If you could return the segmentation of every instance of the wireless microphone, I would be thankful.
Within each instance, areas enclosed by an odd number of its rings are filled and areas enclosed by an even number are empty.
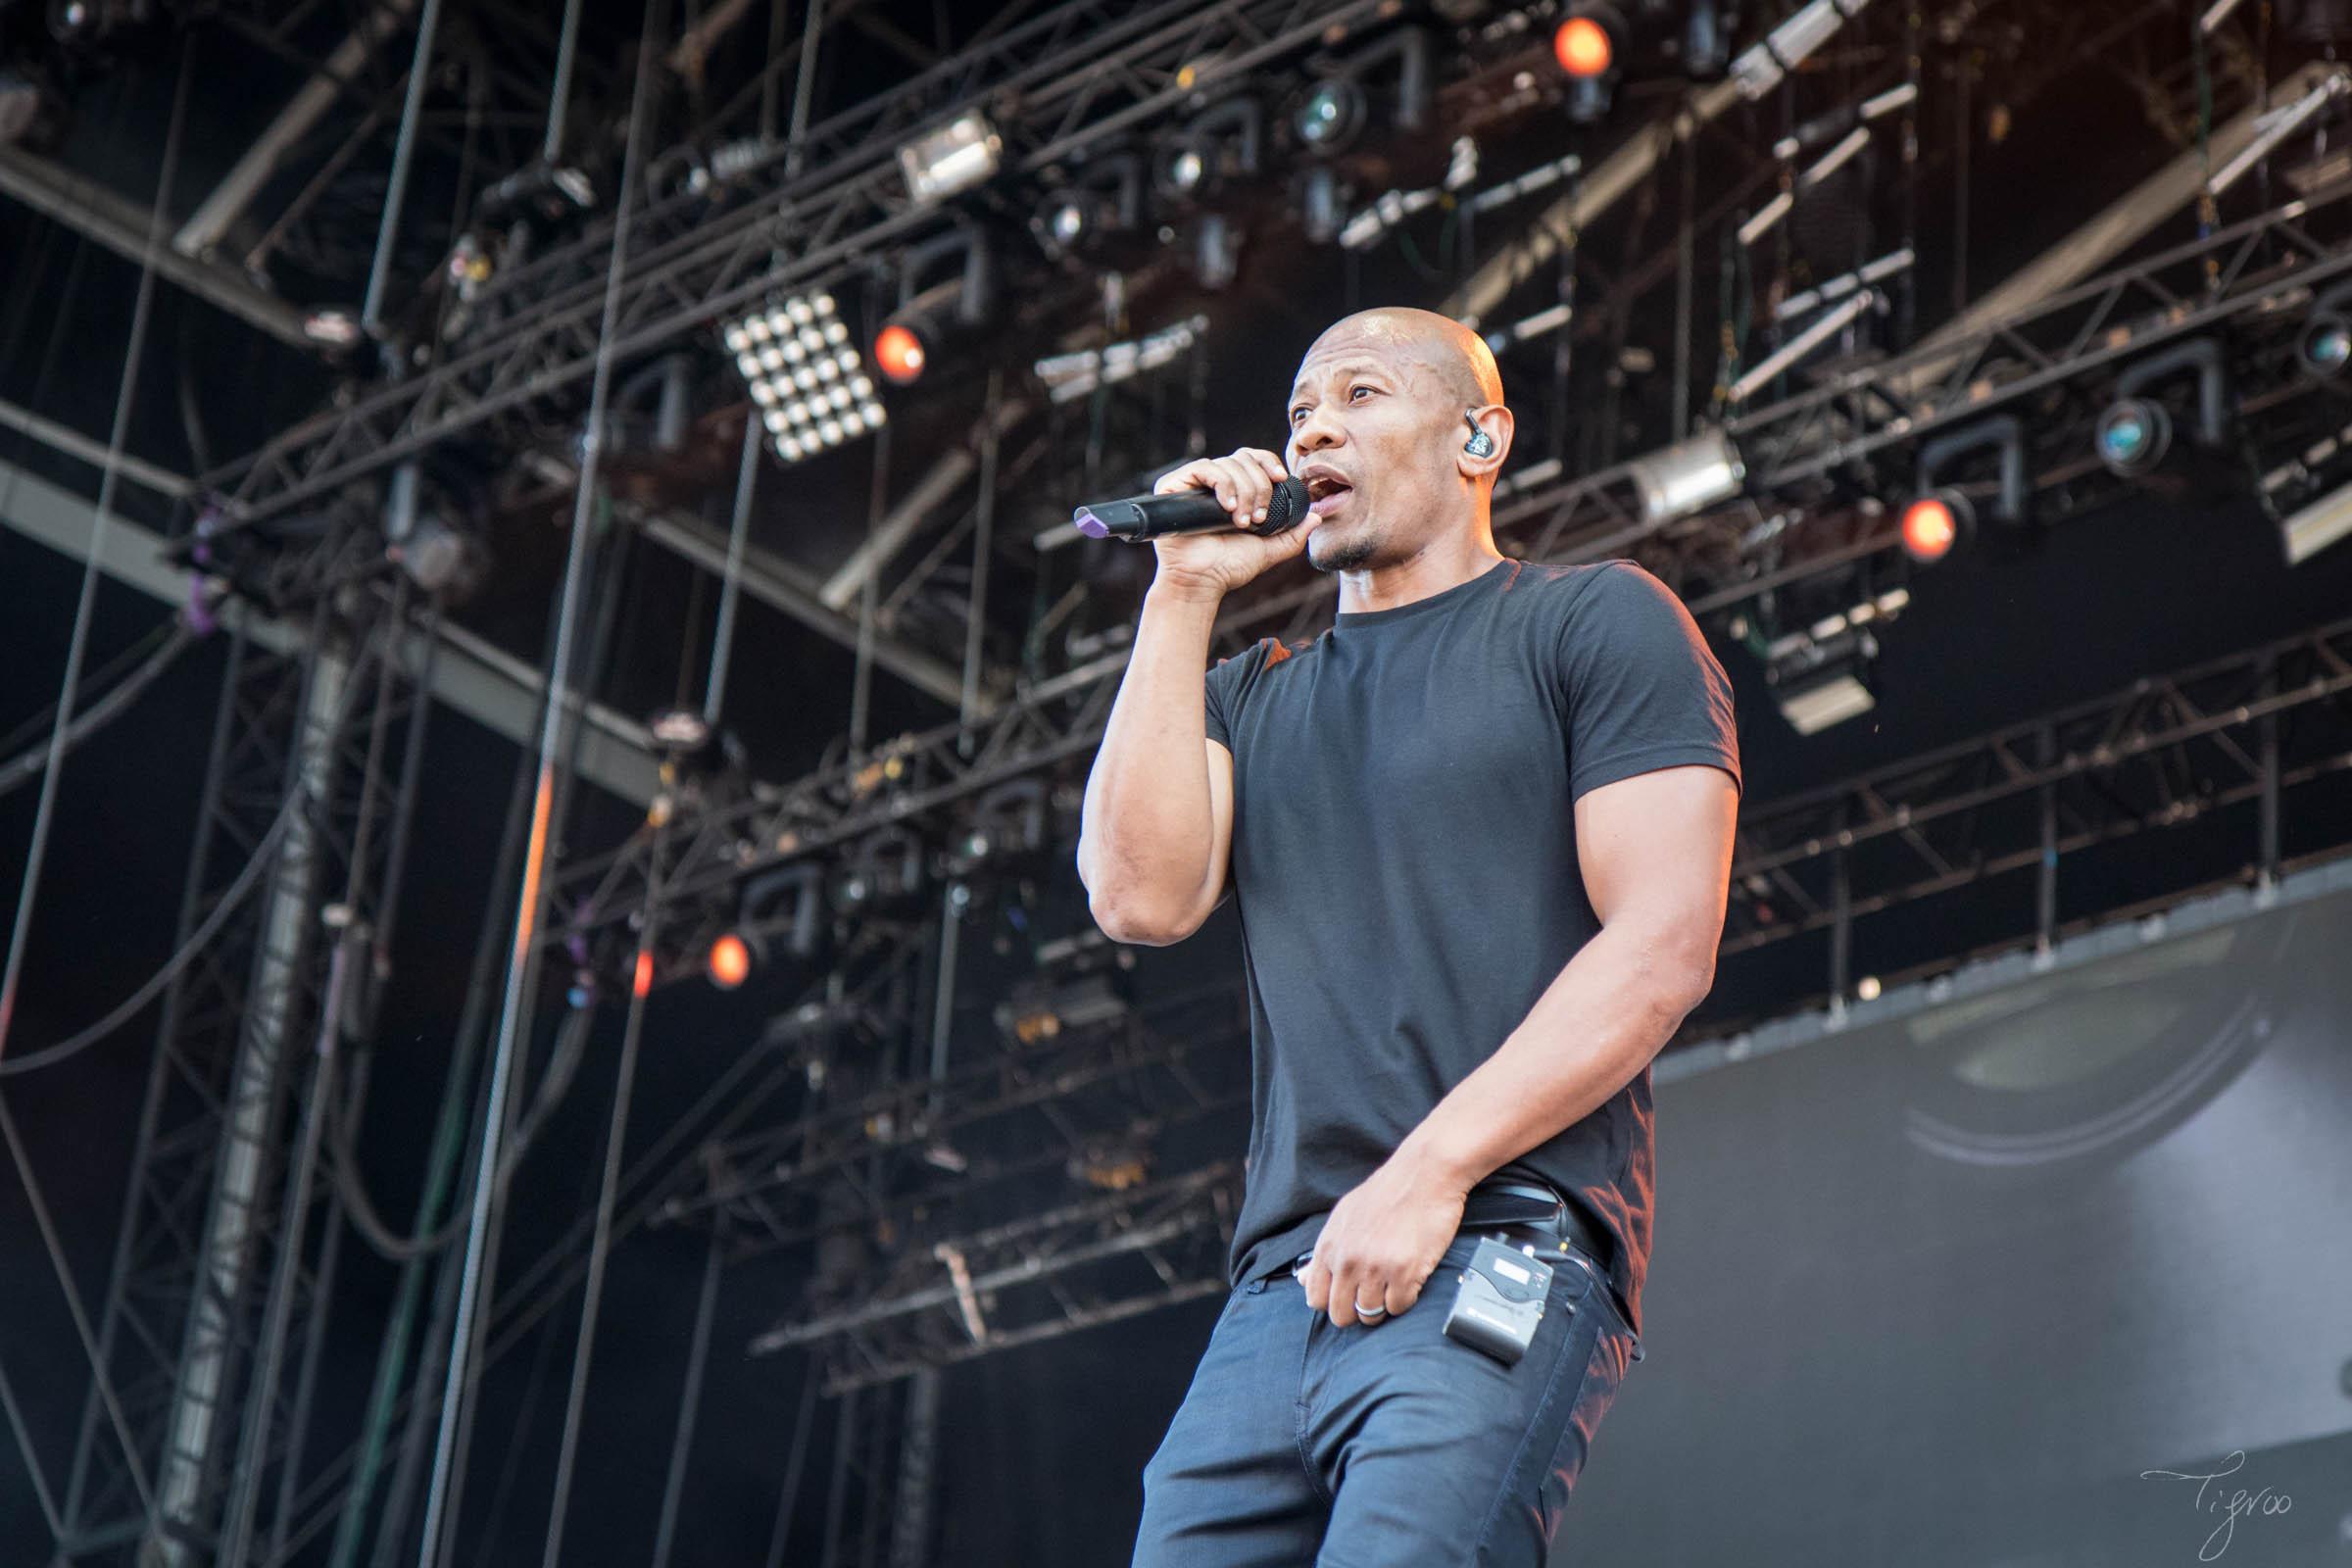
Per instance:
[[[1137,544],[1167,535],[1211,531],[1234,526],[1232,515],[1211,490],[1197,489],[1081,505],[1073,512],[1072,524],[1081,533],[1094,539],[1114,538]],[[1277,481],[1267,504],[1265,521],[1246,525],[1243,530],[1262,537],[1286,531],[1309,513],[1307,484],[1294,476]]]

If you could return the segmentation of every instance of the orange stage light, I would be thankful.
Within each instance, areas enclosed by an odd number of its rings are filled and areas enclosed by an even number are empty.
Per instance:
[[[740,987],[749,976],[752,966],[752,956],[745,939],[732,931],[716,939],[710,950],[708,957],[708,971],[712,983],[722,989],[731,990]]]
[[[1915,560],[1926,564],[1940,561],[1949,553],[1958,536],[1959,524],[1950,505],[1940,496],[1929,495],[1915,500],[1905,509],[1900,521],[1900,532],[1903,548]]]
[[[633,995],[641,999],[649,996],[655,976],[655,965],[651,953],[641,950],[636,956],[633,977]]]
[[[1587,78],[1599,76],[1609,70],[1613,62],[1613,44],[1607,28],[1599,22],[1588,16],[1576,16],[1564,21],[1554,32],[1554,55],[1562,68],[1571,77]]]
[[[901,323],[892,323],[884,326],[875,339],[873,357],[886,378],[897,384],[910,384],[920,376],[926,364],[926,354],[920,339],[912,329]]]

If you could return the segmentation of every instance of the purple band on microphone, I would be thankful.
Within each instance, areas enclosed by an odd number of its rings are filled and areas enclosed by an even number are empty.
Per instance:
[[[1109,528],[1091,510],[1081,509],[1072,518],[1073,525],[1082,535],[1099,540],[1109,536]]]

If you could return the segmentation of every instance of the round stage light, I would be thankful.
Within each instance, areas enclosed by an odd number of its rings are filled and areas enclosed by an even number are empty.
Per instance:
[[[910,384],[919,378],[925,367],[927,357],[920,339],[912,329],[901,323],[894,322],[884,326],[875,339],[873,360],[886,378],[899,385]]]
[[[752,966],[752,957],[749,946],[741,935],[730,931],[716,939],[710,950],[707,964],[709,975],[713,984],[723,990],[736,990],[748,979]]]
[[[1178,194],[1189,194],[1200,188],[1205,173],[1205,161],[1198,148],[1188,146],[1176,151],[1167,168],[1167,182]]]
[[[1572,16],[1556,27],[1553,43],[1555,57],[1562,69],[1572,77],[1590,78],[1604,74],[1613,65],[1614,47],[1608,29],[1603,24],[1590,16]]]
[[[1966,501],[1950,493],[1938,491],[1912,500],[1901,515],[1899,529],[1903,549],[1914,561],[1932,564],[1944,559],[1956,544],[1966,520]]]
[[[2094,431],[2094,448],[2102,464],[2119,476],[2136,476],[2152,470],[2161,463],[2171,443],[2172,429],[2169,414],[2161,405],[2146,399],[2129,398],[2112,405],[2101,415]]]
[[[2324,311],[2312,317],[2305,324],[2298,339],[2298,358],[2306,373],[2321,378],[2330,378],[2339,373],[2352,359],[2352,323],[2331,311]]]
[[[1304,100],[1293,119],[1293,128],[1299,142],[1312,153],[1339,152],[1359,128],[1364,113],[1364,95],[1353,82],[1336,78],[1320,82]]]

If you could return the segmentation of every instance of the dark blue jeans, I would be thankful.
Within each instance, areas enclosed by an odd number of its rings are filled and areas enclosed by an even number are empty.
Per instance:
[[[1144,1470],[1145,1505],[1133,1568],[1541,1568],[1594,1436],[1637,1351],[1636,1339],[1587,1259],[1575,1252],[1543,1253],[1555,1266],[1545,1314],[1529,1351],[1511,1368],[1442,1334],[1457,1275],[1477,1241],[1468,1235],[1452,1243],[1415,1306],[1392,1319],[1341,1329],[1306,1305],[1302,1284],[1287,1273],[1234,1290],[1163,1443]]]

